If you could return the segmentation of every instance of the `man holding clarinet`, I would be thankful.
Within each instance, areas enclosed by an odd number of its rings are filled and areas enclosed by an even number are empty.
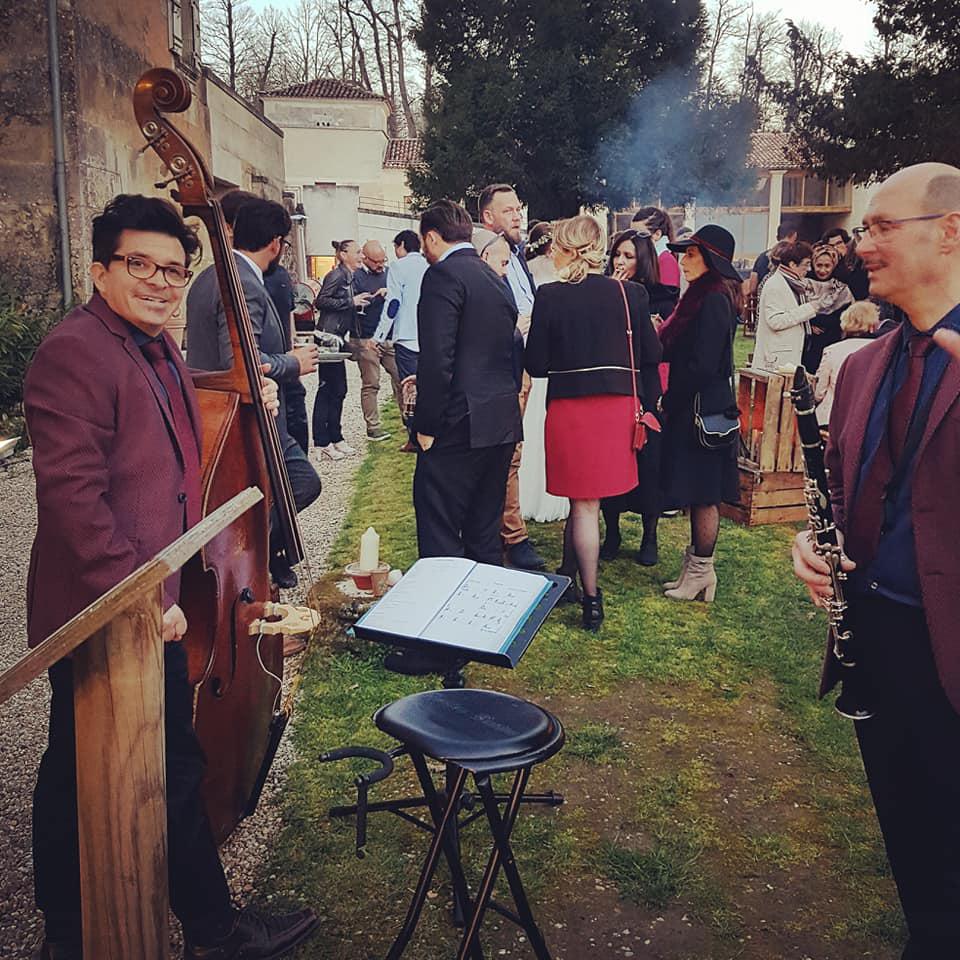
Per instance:
[[[857,690],[868,702],[870,717],[856,720],[856,733],[889,860],[910,931],[903,960],[939,960],[960,956],[960,515],[956,494],[960,477],[960,209],[960,170],[946,164],[925,163],[903,169],[880,185],[867,208],[858,249],[869,273],[871,297],[898,305],[909,318],[899,328],[847,359],[838,380],[825,457],[833,512],[844,551],[846,626],[852,634],[856,666],[844,668],[831,647],[824,665],[821,696],[855,669]],[[821,607],[832,597],[830,567],[810,533],[799,533],[793,545],[794,570]]]

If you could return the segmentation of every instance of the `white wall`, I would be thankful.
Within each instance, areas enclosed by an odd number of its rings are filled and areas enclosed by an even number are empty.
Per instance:
[[[373,212],[361,210],[358,217],[358,239],[362,243],[368,240],[378,240],[387,252],[389,261],[394,260],[393,239],[401,230],[410,229],[419,234],[419,220],[407,216]]]
[[[206,90],[210,121],[212,172],[217,179],[271,199],[279,200],[285,181],[284,137],[280,130],[262,118],[239,98],[207,75]],[[253,182],[253,176],[266,177],[266,181]]]
[[[331,245],[333,241],[341,241],[347,239],[358,239],[359,230],[358,219],[358,188],[332,183],[307,185],[302,188],[302,200],[307,219],[305,232],[306,256],[331,256],[333,252]]]

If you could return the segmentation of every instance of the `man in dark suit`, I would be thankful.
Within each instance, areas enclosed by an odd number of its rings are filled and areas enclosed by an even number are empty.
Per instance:
[[[513,363],[514,335],[517,312],[499,278],[481,261],[471,242],[473,226],[466,209],[450,201],[439,201],[424,212],[420,225],[425,255],[431,266],[423,277],[418,310],[420,354],[417,376],[417,402],[414,423],[420,449],[414,482],[414,499],[420,556],[466,556],[484,563],[501,564],[502,554],[499,533],[510,460],[522,434]]]
[[[264,273],[279,260],[284,239],[291,227],[290,214],[278,203],[253,197],[242,204],[237,212],[233,230],[234,251],[254,334],[259,346],[263,362],[270,364],[269,376],[281,385],[316,370],[318,351],[313,345],[288,350],[280,318],[264,283]],[[187,297],[187,362],[190,367],[201,370],[222,370],[231,367],[232,352],[215,268],[211,266],[197,277]],[[278,425],[285,463],[298,513],[315,501],[321,490],[320,479],[303,450],[287,429],[284,399],[282,395]],[[297,578],[284,554],[278,524],[271,523],[271,574],[279,587],[289,588],[296,585]]]
[[[121,195],[94,219],[92,277],[97,292],[86,305],[73,309],[42,342],[24,384],[24,407],[32,441],[39,518],[28,578],[28,634],[34,646],[196,523],[201,513],[199,409],[189,372],[165,327],[180,307],[199,241],[171,204],[156,198]],[[317,923],[311,910],[279,919],[235,911],[199,792],[206,762],[192,726],[193,690],[187,679],[186,653],[178,642],[188,627],[179,603],[178,573],[164,583],[165,732],[170,903],[185,928],[186,960],[225,960],[282,955],[304,939]],[[66,658],[48,671],[52,690],[49,743],[41,763],[34,798],[33,848],[36,900],[46,919],[42,960],[81,960],[81,930],[72,663]],[[264,380],[264,402],[278,410],[276,384]]]
[[[960,517],[954,493],[960,473],[960,364],[957,360],[960,323],[960,169],[931,162],[904,169],[885,181],[873,196],[865,214],[858,251],[870,276],[870,295],[900,307],[908,317],[900,327],[847,359],[837,381],[826,459],[836,522],[843,538],[849,610],[864,699],[875,715],[856,722],[858,742],[910,934],[903,960],[938,960],[960,956],[960,645]],[[818,604],[831,596],[829,569],[814,550],[808,534],[801,533],[794,542],[794,568]],[[821,686],[822,696],[846,673],[828,651]]]

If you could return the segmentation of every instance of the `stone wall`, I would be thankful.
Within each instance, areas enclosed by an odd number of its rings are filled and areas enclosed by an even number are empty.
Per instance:
[[[174,67],[174,58],[169,49],[168,0],[59,0],[62,101],[64,117],[69,227],[74,294],[82,298],[90,293],[90,220],[116,192],[156,193],[154,182],[164,178],[162,165],[152,152],[138,154],[144,142],[133,115],[132,92],[137,78],[151,66]],[[55,302],[60,295],[57,288],[58,234],[54,187],[52,113],[47,46],[48,30],[45,2],[35,0],[26,4],[0,4],[0,217],[0,264],[22,282],[22,291]],[[194,86],[194,105],[173,121],[203,155],[210,156],[208,111]]]

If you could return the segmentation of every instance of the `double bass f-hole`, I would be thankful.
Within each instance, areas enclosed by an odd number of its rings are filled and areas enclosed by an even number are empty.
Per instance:
[[[246,640],[246,632],[240,622],[242,605],[252,605],[255,601],[254,593],[249,587],[245,587],[240,592],[234,605],[233,615],[230,619],[230,667],[229,674],[226,680],[220,676],[214,676],[210,678],[211,690],[215,697],[223,697],[232,687],[238,664],[238,645],[242,636]]]

